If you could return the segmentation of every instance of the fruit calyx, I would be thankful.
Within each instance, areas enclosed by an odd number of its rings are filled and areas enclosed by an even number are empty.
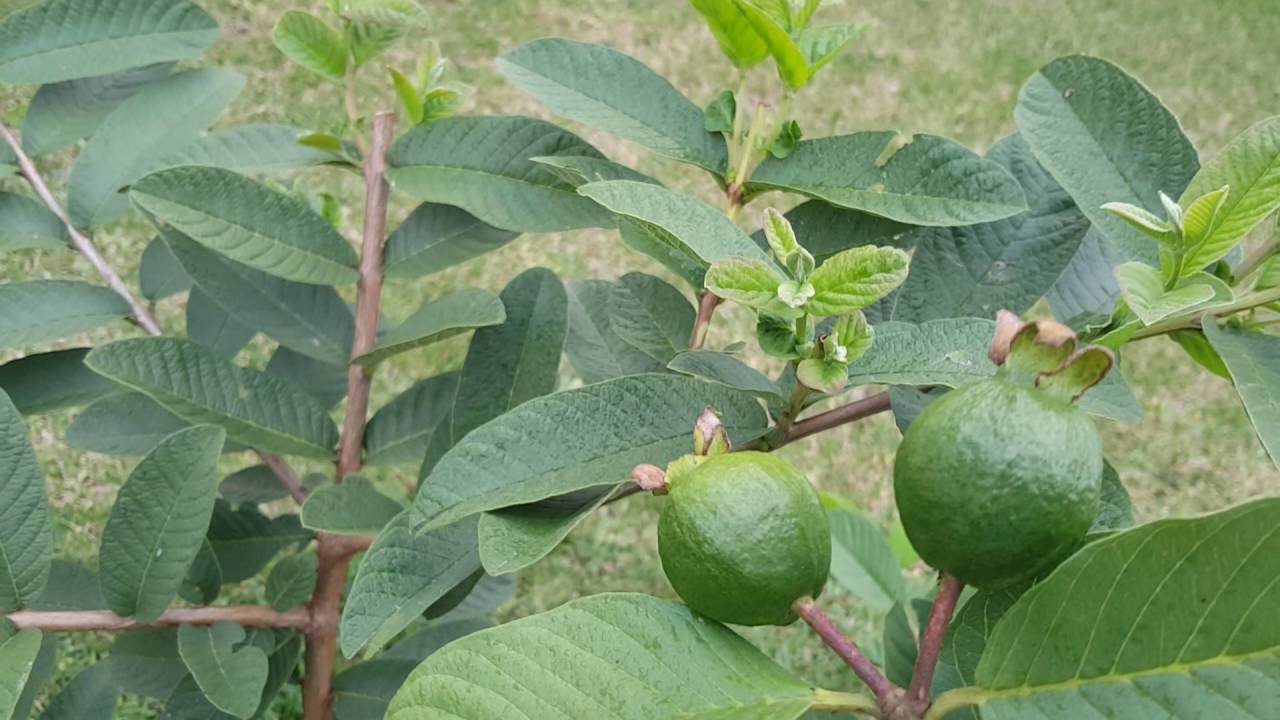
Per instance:
[[[989,358],[1000,368],[996,377],[1007,382],[1034,386],[1065,402],[1073,402],[1095,385],[1102,381],[1115,364],[1115,355],[1110,349],[1094,345],[1080,345],[1074,332],[1067,326],[1052,320],[1025,321],[1013,312],[1002,310],[997,313],[996,330],[989,352]]]
[[[731,452],[730,441],[720,416],[712,407],[706,407],[695,422],[693,437],[694,454],[680,457],[670,463],[665,470],[655,465],[645,464],[637,465],[630,474],[631,481],[643,492],[649,492],[654,495],[668,495],[671,481],[697,466],[700,461],[709,457]]]

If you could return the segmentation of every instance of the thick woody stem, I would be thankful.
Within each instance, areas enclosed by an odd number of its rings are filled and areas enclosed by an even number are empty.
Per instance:
[[[366,548],[354,544],[352,538],[322,533],[316,538],[319,561],[316,584],[311,603],[312,621],[306,652],[306,675],[303,688],[304,720],[330,720],[333,713],[332,681],[336,664],[338,634],[342,597],[352,555]],[[389,187],[385,178],[386,154],[394,132],[395,114],[383,112],[375,115],[372,146],[365,159],[366,200],[352,359],[375,348],[383,282],[383,248]],[[371,371],[353,363],[348,371],[348,406],[343,428],[335,482],[341,483],[346,476],[361,469],[364,431],[367,419]]]
[[[715,310],[720,302],[720,298],[710,291],[706,291],[700,301],[695,324],[690,342],[690,350],[700,350],[704,345]]]
[[[938,590],[927,625],[921,636],[919,649],[911,683],[908,689],[908,699],[916,703],[928,703],[937,664],[956,605],[964,587],[963,583],[953,576],[945,573],[941,577]]]
[[[875,695],[882,704],[898,690],[860,650],[852,640],[844,635],[834,623],[817,605],[813,598],[805,597],[795,601],[792,608],[846,664],[848,664]]]
[[[4,616],[19,629],[33,628],[48,632],[125,631],[145,628],[170,627],[186,624],[205,625],[226,621],[249,627],[276,628],[290,628],[303,631],[308,630],[311,624],[311,612],[304,606],[281,612],[266,606],[216,606],[218,607],[180,608],[168,610],[152,623],[142,623],[130,618],[125,618],[108,611],[20,611]]]

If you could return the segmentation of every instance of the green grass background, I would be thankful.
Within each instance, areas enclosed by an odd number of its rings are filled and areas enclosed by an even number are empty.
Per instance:
[[[1020,84],[1037,68],[1061,54],[1086,53],[1109,58],[1142,79],[1177,115],[1205,158],[1245,127],[1279,111],[1280,9],[1273,0],[1070,0],[851,0],[824,10],[819,19],[870,22],[872,30],[798,97],[795,114],[809,137],[875,128],[943,134],[982,150],[1015,129],[1011,115]],[[424,3],[433,17],[432,30],[404,38],[387,60],[408,70],[427,36],[436,39],[454,63],[453,77],[476,86],[467,112],[549,115],[501,78],[492,61],[497,54],[532,38],[554,35],[610,44],[646,62],[700,104],[736,80],[694,11],[679,0],[439,0]],[[1123,368],[1147,414],[1141,425],[1105,424],[1107,454],[1130,488],[1143,520],[1212,510],[1280,488],[1280,475],[1265,456],[1229,383],[1196,368],[1169,343],[1156,339],[1126,351]],[[670,595],[656,557],[654,500],[635,499],[606,509],[583,523],[551,557],[521,575],[518,596],[501,613],[510,619],[548,609],[582,595],[614,589]],[[340,88],[289,64],[271,45],[270,28],[285,9],[323,7],[278,0],[208,0],[202,4],[222,23],[222,38],[205,62],[235,66],[248,76],[248,86],[222,122],[271,121],[327,130],[342,124]],[[442,274],[386,287],[386,315],[399,320],[428,298],[468,285],[497,290],[527,266],[546,265],[566,278],[614,278],[632,269],[664,274],[656,264],[627,250],[612,233],[592,232],[525,236],[502,250]],[[99,535],[113,498],[133,464],[69,451],[59,442],[71,416],[38,417],[30,423],[56,515],[58,556],[94,565]],[[849,498],[879,520],[892,520],[891,467],[899,435],[890,418],[883,416],[798,443],[782,451],[824,491]],[[747,632],[779,661],[827,688],[856,690],[857,682],[811,635],[797,627]],[[419,378],[459,365],[466,348],[465,337],[402,356],[379,371],[375,407]],[[715,189],[707,176],[586,128],[574,127],[611,157],[714,201]],[[96,281],[86,262],[68,253],[21,252],[0,259],[0,281],[71,276]],[[294,179],[302,189],[335,191],[346,205],[347,235],[356,237],[362,196],[355,182],[332,171],[313,170]],[[138,259],[149,233],[137,222],[98,234],[105,252],[121,270],[135,279]],[[879,623],[849,596],[832,589],[826,601],[844,627],[877,654]],[[359,76],[364,108],[394,107],[383,63],[374,62]],[[105,648],[108,637],[62,638],[59,664],[66,672],[85,664]],[[749,339],[749,317],[731,308],[717,317],[710,343]],[[41,162],[58,187],[64,187],[70,154]],[[407,492],[416,474],[409,468],[377,478],[387,487]],[[171,332],[182,330],[180,304],[167,300],[158,310]],[[120,707],[118,717],[152,717],[155,705],[131,700]],[[14,113],[29,96],[29,91],[0,90],[3,112]],[[750,88],[759,96],[776,92],[776,79],[759,69]],[[263,362],[269,349],[261,340],[244,353],[249,362]],[[412,206],[403,197],[393,207],[392,227]],[[744,214],[753,222],[765,203],[788,201],[770,195]],[[98,341],[130,334],[122,325],[88,339]],[[230,595],[252,601],[259,590],[251,585]],[[279,716],[292,718],[295,701],[284,701]],[[566,365],[563,385],[577,382]],[[923,571],[915,570],[917,584],[928,584]]]

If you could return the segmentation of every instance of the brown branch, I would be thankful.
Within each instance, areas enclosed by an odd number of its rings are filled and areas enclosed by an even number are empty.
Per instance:
[[[308,493],[292,468],[281,456],[256,449],[259,459],[274,473],[278,480],[285,488],[291,497],[300,505],[306,500]]]
[[[810,596],[796,600],[792,607],[796,614],[807,623],[838,656],[851,667],[861,680],[870,688],[882,705],[899,689],[883,675],[880,671],[859,649],[855,643],[841,632]]]
[[[710,291],[706,291],[701,298],[690,342],[690,350],[697,350],[702,348],[705,342],[713,315],[721,299]]]
[[[153,623],[141,623],[131,618],[121,617],[109,611],[20,611],[4,616],[19,629],[33,628],[48,632],[121,631],[160,627],[171,627],[186,624],[207,626],[224,620],[244,626],[268,628],[290,628],[303,631],[308,630],[311,624],[311,612],[304,606],[281,612],[267,606],[218,606],[196,608],[179,608],[166,611]]]
[[[891,409],[889,392],[881,392],[802,420],[791,426],[786,432],[784,444],[835,428],[841,425],[861,420]]]
[[[908,700],[920,704],[927,703],[932,687],[937,664],[959,597],[965,585],[952,575],[942,573],[938,590],[927,625],[920,639],[920,645],[911,683],[908,692]]]
[[[312,623],[306,650],[306,673],[303,690],[304,720],[330,720],[333,712],[332,681],[335,669],[342,596],[349,571],[350,557],[368,546],[361,539],[321,533],[317,538],[319,564],[316,583],[311,603]],[[376,344],[383,280],[383,254],[389,186],[385,178],[386,154],[394,132],[395,115],[381,111],[374,118],[372,146],[365,159],[366,200],[352,358],[368,353]],[[363,437],[367,419],[371,371],[353,363],[348,371],[348,405],[344,422],[335,482],[340,483],[348,475],[362,468]]]

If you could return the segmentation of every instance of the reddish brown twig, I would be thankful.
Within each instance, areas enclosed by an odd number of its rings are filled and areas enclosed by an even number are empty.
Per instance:
[[[702,348],[705,342],[714,313],[720,302],[720,298],[710,291],[706,291],[701,298],[690,342],[690,350],[697,350]]]
[[[891,409],[889,393],[881,392],[805,419],[795,423],[786,431],[785,442],[792,442],[845,424],[861,420]]]
[[[928,703],[937,664],[956,605],[964,587],[963,583],[953,576],[942,573],[938,590],[927,625],[921,635],[919,649],[911,683],[908,689],[908,699],[912,702],[920,704]]]
[[[860,650],[855,643],[841,632],[810,596],[796,600],[792,607],[798,616],[807,623],[840,658],[849,665],[882,704],[898,690]]]
[[[185,624],[206,625],[227,621],[248,627],[287,628],[304,631],[310,628],[311,614],[307,608],[300,607],[281,612],[267,606],[216,606],[196,608],[180,608],[168,610],[152,623],[141,623],[131,618],[121,617],[109,611],[20,611],[4,616],[19,629],[33,628],[48,632],[120,631],[156,627],[171,627]]]

